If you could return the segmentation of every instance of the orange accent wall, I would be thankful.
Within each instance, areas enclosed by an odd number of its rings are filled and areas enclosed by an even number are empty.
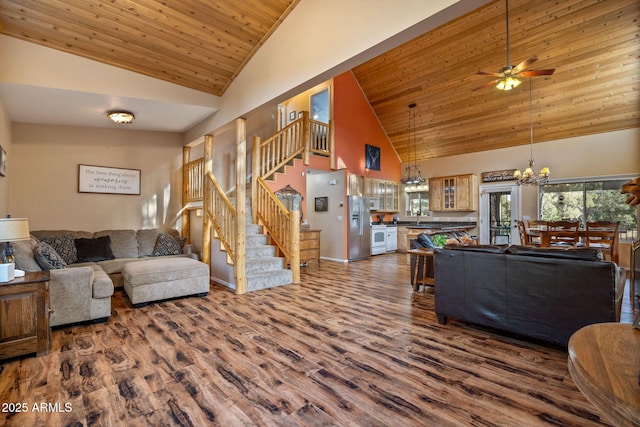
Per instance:
[[[357,175],[390,180],[399,182],[401,178],[401,163],[387,136],[380,125],[378,119],[352,74],[350,70],[334,78],[334,95],[333,106],[335,148],[338,168],[346,168],[349,172]],[[380,171],[365,169],[365,144],[373,145],[381,149],[381,160]]]

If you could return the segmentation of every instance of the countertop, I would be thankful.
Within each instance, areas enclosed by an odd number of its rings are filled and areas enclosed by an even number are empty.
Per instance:
[[[390,227],[394,227],[403,226],[412,229],[427,229],[448,230],[465,229],[469,229],[477,227],[477,223],[475,222],[421,222],[418,224],[414,221],[401,221],[397,223],[389,222],[382,223]],[[379,224],[374,222],[372,225]]]

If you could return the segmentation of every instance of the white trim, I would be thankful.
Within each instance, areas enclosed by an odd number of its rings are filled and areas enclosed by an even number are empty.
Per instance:
[[[629,180],[639,176],[638,174],[622,174],[618,175],[592,176],[585,177],[571,178],[563,178],[551,179],[546,183],[549,184],[574,183],[601,181]]]

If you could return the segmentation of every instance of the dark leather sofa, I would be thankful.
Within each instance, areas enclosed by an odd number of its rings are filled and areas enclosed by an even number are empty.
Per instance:
[[[521,336],[549,342],[566,347],[572,334],[587,324],[619,321],[621,304],[625,281],[625,270],[614,263],[602,261],[602,254],[596,249],[546,249],[521,246],[504,247],[481,245],[477,246],[447,246],[436,250],[434,257],[435,283],[435,309],[439,323],[446,324],[448,317]]]

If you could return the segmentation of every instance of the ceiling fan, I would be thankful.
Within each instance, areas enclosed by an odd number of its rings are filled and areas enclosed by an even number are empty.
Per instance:
[[[520,78],[527,78],[536,76],[551,75],[554,73],[555,69],[536,70],[524,71],[533,63],[539,59],[535,56],[531,57],[523,61],[516,66],[510,64],[509,24],[508,7],[508,0],[505,0],[506,6],[506,31],[507,53],[507,65],[503,67],[496,73],[479,71],[475,74],[497,77],[498,78],[473,89],[473,91],[494,85],[501,90],[510,90],[518,86],[521,82]]]

